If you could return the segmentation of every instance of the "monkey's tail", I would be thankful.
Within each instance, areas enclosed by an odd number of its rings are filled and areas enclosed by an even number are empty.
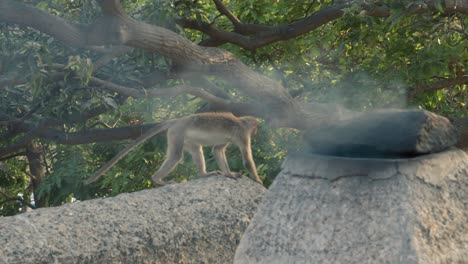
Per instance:
[[[150,138],[168,129],[172,125],[174,120],[164,122],[150,129],[145,133],[139,137],[133,142],[128,145],[115,156],[108,162],[97,171],[89,178],[84,181],[84,184],[87,185],[97,180],[112,167],[121,159],[131,151],[146,141]]]

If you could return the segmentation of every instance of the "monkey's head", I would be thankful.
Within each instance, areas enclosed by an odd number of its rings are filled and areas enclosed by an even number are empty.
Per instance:
[[[240,120],[244,127],[245,127],[249,130],[251,135],[255,135],[257,131],[257,125],[258,123],[256,118],[252,116],[243,116],[245,117],[240,117]]]

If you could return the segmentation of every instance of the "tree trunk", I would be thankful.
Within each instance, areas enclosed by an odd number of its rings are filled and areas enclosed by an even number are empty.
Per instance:
[[[46,206],[46,201],[44,198],[40,199],[37,194],[38,187],[42,181],[45,176],[45,169],[44,165],[41,160],[43,154],[42,152],[41,145],[37,143],[30,143],[26,149],[26,156],[28,160],[29,165],[29,169],[31,176],[31,180],[32,190],[34,194],[35,206],[38,207],[42,207]]]

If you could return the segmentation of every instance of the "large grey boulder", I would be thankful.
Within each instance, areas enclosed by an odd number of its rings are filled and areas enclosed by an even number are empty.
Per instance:
[[[409,264],[414,263],[429,264],[436,263],[459,264],[468,262],[468,157],[463,151],[452,149],[443,152],[410,159],[358,159],[306,154],[291,156],[283,165],[283,169],[264,197],[236,252],[234,264],[249,263],[319,263],[323,264],[400,263]]]
[[[176,184],[154,189],[119,195],[113,198],[98,199],[70,204],[58,207],[41,209],[11,217],[0,218],[0,263],[16,264],[64,263],[180,263],[232,263],[235,250],[265,190],[263,186],[246,178],[235,180],[222,177],[210,177],[181,184]]]
[[[428,111],[414,109],[410,110],[404,109],[382,109],[377,111],[355,114],[349,118],[315,129],[307,131],[304,136],[306,148],[311,152],[324,155],[332,155],[352,157],[383,158],[406,158],[443,151],[455,145],[458,139],[458,134],[456,129],[447,118]]]

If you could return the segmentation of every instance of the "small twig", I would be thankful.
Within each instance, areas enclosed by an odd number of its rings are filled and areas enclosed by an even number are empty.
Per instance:
[[[213,0],[214,4],[215,2],[216,7],[219,12],[227,17],[234,25],[235,26],[239,26],[242,24],[240,20],[231,13],[227,7],[223,4],[221,0]]]
[[[89,128],[94,128],[98,125],[101,125],[105,127],[106,128],[112,128],[116,125],[112,126],[110,125],[101,120],[99,120],[93,123],[94,124],[89,125]]]

